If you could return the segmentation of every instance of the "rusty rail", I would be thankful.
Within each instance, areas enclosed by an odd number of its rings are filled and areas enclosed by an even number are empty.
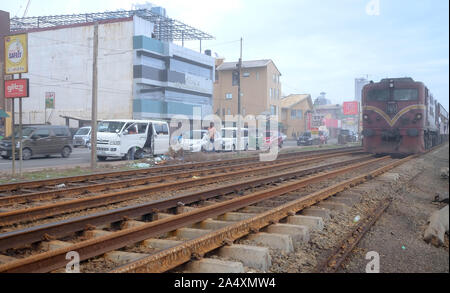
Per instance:
[[[261,229],[273,223],[279,222],[280,220],[296,213],[307,207],[311,206],[333,195],[351,187],[355,186],[382,174],[395,167],[408,161],[414,157],[409,157],[404,159],[393,162],[376,170],[331,186],[269,211],[252,218],[221,229],[201,237],[162,251],[140,260],[136,261],[112,271],[114,273],[160,273],[165,272],[191,260],[193,256],[197,255],[201,256],[230,242],[236,240]]]
[[[173,182],[169,182],[151,186],[147,186],[115,192],[68,201],[30,208],[17,210],[8,212],[0,213],[0,226],[2,226],[40,219],[56,215],[95,207],[104,206],[109,204],[122,202],[142,196],[147,196],[152,192],[159,192],[166,191],[204,184],[215,183],[221,180],[235,177],[239,175],[244,175],[250,172],[264,171],[269,168],[280,167],[284,167],[299,164],[300,160],[292,162],[282,163],[278,165],[266,167],[258,167],[250,170],[245,169],[218,175],[212,175],[201,178],[192,178]],[[303,163],[317,160],[317,158],[303,159]],[[329,164],[321,167],[333,166],[333,164]],[[363,158],[353,159],[360,160]],[[336,156],[334,155],[326,155],[329,156]]]
[[[200,221],[281,195],[297,190],[307,185],[351,171],[355,169],[388,159],[384,157],[356,164],[301,180],[265,190],[185,213],[168,218],[151,222],[139,227],[124,230],[105,236],[85,241],[63,248],[5,264],[0,266],[0,272],[16,273],[31,272],[48,272],[63,267],[66,263],[65,255],[70,251],[77,251],[80,256],[80,260],[84,260],[157,236]],[[207,237],[202,237],[201,243],[189,241],[186,245],[181,245],[167,251],[162,252],[143,260],[137,263],[148,268],[148,264],[152,263],[151,267],[156,271],[164,271],[189,260],[194,250],[204,254],[203,250],[221,246],[225,239],[236,239],[249,232],[253,222],[266,225],[274,219],[274,215],[282,216],[277,220],[291,214],[293,209],[299,210],[359,182],[366,180],[367,174],[323,190],[319,193],[314,193],[287,205],[282,206],[256,217],[232,226],[234,230],[225,228],[211,234]],[[386,166],[368,174],[374,175],[387,169]],[[397,163],[388,164],[388,167],[392,168],[404,161],[396,161]],[[135,262],[131,267],[136,270]],[[217,243],[218,238],[223,239]]]
[[[99,183],[83,186],[73,187],[18,195],[0,197],[0,206],[4,206],[21,203],[27,203],[31,201],[56,199],[61,197],[74,196],[90,192],[88,193],[100,192],[115,189],[125,188],[153,183],[163,182],[170,178],[187,178],[202,175],[206,173],[221,173],[250,167],[247,162],[242,164],[227,166],[223,166],[214,168],[190,171],[182,171],[170,174],[156,175],[148,177],[122,180],[114,182]],[[255,170],[256,171],[263,170],[269,166],[280,167],[287,167],[294,164],[304,164],[318,160],[325,159],[337,156],[344,156],[349,154],[345,152],[338,153],[335,153],[323,155],[319,155],[305,159],[300,158],[296,160],[286,159],[270,162],[257,162],[251,171]],[[261,169],[255,169],[260,165]]]
[[[360,241],[389,206],[393,199],[389,199],[384,201],[376,208],[371,212],[369,217],[366,218],[357,225],[345,238],[341,243],[333,252],[327,259],[324,263],[319,266],[316,270],[317,273],[332,273],[336,272],[345,260],[349,254]]]
[[[218,160],[202,162],[181,164],[166,166],[154,167],[146,169],[133,170],[110,172],[105,172],[86,175],[39,180],[33,181],[10,183],[0,185],[0,192],[19,190],[25,188],[37,188],[47,186],[62,184],[74,183],[86,181],[97,180],[142,174],[148,174],[165,172],[179,169],[184,170],[209,166],[231,164],[238,162],[247,161],[249,162],[258,160],[258,156],[247,158],[242,158],[223,160],[218,161]],[[343,148],[328,150],[310,151],[282,154],[278,157],[305,156],[312,154],[331,153],[354,151],[363,151],[362,147],[352,147],[348,148]]]
[[[322,171],[328,168],[334,168],[357,162],[361,159],[355,159],[353,160],[340,162],[329,165],[324,165],[297,171],[290,171],[275,175],[271,175],[267,177],[247,180],[242,182],[229,184],[224,186],[211,188],[206,190],[184,194],[143,204],[112,210],[59,222],[6,233],[0,234],[0,252],[10,248],[17,248],[35,242],[40,241],[48,235],[57,238],[68,236],[72,233],[84,230],[88,225],[95,226],[107,224],[122,220],[124,218],[135,218],[153,213],[154,212],[177,207],[180,203],[185,204],[190,204],[199,201],[204,200],[249,188],[280,181],[307,175]]]

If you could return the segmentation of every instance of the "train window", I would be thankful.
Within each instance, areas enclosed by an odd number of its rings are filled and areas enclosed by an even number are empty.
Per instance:
[[[394,100],[397,101],[405,101],[418,100],[419,95],[417,89],[394,89]]]
[[[368,92],[368,100],[371,101],[388,101],[389,99],[389,90],[387,89],[383,89],[379,90],[375,89]]]

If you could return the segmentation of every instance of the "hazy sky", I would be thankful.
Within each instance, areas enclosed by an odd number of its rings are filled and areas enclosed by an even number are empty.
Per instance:
[[[272,59],[282,73],[283,94],[300,93],[310,93],[315,99],[323,90],[334,104],[354,99],[354,78],[368,75],[375,82],[385,77],[400,77],[409,76],[426,84],[437,99],[449,110],[449,0],[437,0],[281,0],[276,1],[264,0],[153,0],[152,3],[165,7],[169,16],[215,36],[216,40],[203,42],[202,49],[211,49],[227,61],[236,61],[239,57],[239,38],[244,38],[244,60]],[[32,0],[28,16],[93,12],[121,9],[131,9],[132,3],[143,3],[147,1],[117,0]],[[2,1],[0,9],[22,16],[27,0]],[[199,51],[199,42],[188,42],[186,46]],[[379,14],[374,4],[367,14],[367,4],[379,2]]]

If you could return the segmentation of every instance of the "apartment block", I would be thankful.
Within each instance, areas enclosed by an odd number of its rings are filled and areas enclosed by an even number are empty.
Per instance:
[[[280,115],[280,108],[281,92],[282,88],[280,80],[281,74],[275,64],[272,60],[256,60],[252,61],[244,61],[241,71],[241,113],[244,117],[248,115]],[[216,70],[214,88],[213,103],[214,113],[224,119],[226,115],[237,115],[238,111],[238,86],[233,86],[233,71],[238,69],[238,62],[223,62],[223,59],[216,59]]]

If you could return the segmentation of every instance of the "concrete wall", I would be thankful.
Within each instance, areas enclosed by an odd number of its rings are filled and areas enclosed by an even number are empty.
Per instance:
[[[24,99],[23,106],[24,113],[22,121],[26,124],[40,124],[45,122],[45,116],[50,117],[49,122],[54,125],[65,125],[65,120],[60,115],[70,116],[90,120],[91,116],[93,44],[94,25],[82,26],[34,32],[29,33],[29,73],[23,76],[30,79],[30,98]],[[132,118],[133,60],[133,20],[99,24],[98,84],[98,119]],[[45,115],[45,92],[55,92],[55,110],[48,109]],[[77,123],[72,121],[70,126],[77,127]]]

